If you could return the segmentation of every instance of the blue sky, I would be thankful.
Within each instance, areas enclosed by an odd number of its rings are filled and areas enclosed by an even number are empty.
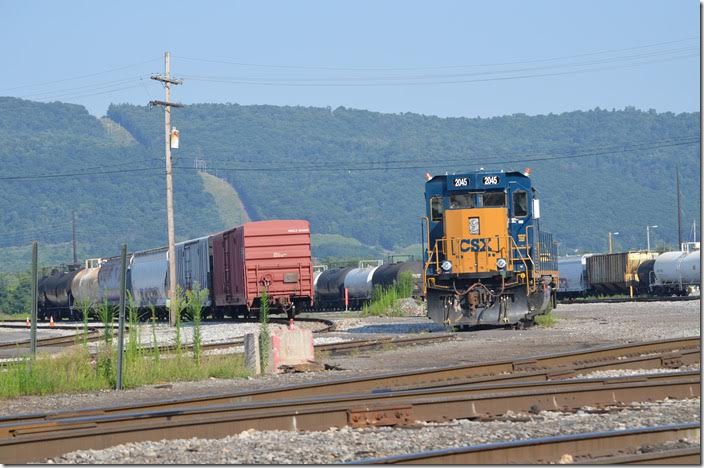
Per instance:
[[[63,101],[84,105],[93,115],[102,116],[111,102],[145,104],[151,99],[164,99],[161,86],[147,77],[163,70],[163,51],[171,51],[173,76],[184,78],[184,84],[175,88],[172,100],[185,103],[203,102],[348,107],[384,112],[413,112],[443,116],[486,117],[516,113],[537,114],[595,108],[622,108],[626,106],[675,112],[696,111],[699,107],[699,2],[695,0],[594,0],[586,2],[560,0],[502,1],[212,1],[78,1],[0,0],[0,55],[3,59],[0,94],[42,101]]]

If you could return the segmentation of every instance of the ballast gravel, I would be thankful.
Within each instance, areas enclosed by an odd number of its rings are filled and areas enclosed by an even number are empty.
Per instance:
[[[600,409],[584,408],[575,413],[549,412],[544,411],[537,414],[508,413],[497,420],[486,422],[459,420],[441,424],[420,423],[410,428],[397,428],[393,427],[354,429],[348,427],[318,432],[261,431],[250,430],[220,439],[187,439],[152,442],[129,443],[102,450],[89,450],[73,452],[45,461],[49,463],[72,464],[321,464],[332,464],[378,457],[478,444],[599,431],[616,430],[700,421],[700,399],[691,399],[632,404],[625,408]],[[699,445],[699,440],[685,440],[688,445]]]

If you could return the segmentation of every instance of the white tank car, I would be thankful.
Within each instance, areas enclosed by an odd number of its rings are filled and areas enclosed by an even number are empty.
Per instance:
[[[74,297],[74,304],[85,303],[95,306],[101,303],[102,299],[100,295],[100,288],[98,282],[99,267],[81,269],[72,280],[72,293]]]
[[[691,251],[681,250],[679,251],[665,252],[655,259],[653,274],[653,278],[651,282],[651,289],[657,294],[670,294],[687,295],[690,286],[700,286],[700,250]]]
[[[352,270],[345,276],[344,283],[344,287],[348,290],[350,303],[355,307],[359,307],[363,302],[371,300],[373,291],[372,278],[374,273],[379,267],[374,267],[356,268]]]

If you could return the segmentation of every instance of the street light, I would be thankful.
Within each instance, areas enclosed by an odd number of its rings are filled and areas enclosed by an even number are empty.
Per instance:
[[[608,234],[609,252],[610,253],[614,252],[613,251],[613,236],[619,235],[619,232],[609,232]]]
[[[649,254],[650,250],[650,229],[653,228],[653,229],[658,228],[658,225],[648,225],[646,226],[647,246],[647,251]]]

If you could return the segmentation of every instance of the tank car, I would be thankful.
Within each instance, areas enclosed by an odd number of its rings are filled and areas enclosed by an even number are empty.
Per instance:
[[[344,278],[344,287],[347,291],[348,295],[348,306],[352,309],[359,309],[365,304],[371,301],[373,293],[373,277],[381,266],[372,267],[354,268],[347,273]],[[344,294],[343,292],[342,303],[344,306]]]
[[[654,294],[665,296],[666,295],[678,295],[682,296],[687,295],[691,287],[700,287],[700,250],[692,250],[686,243],[682,245],[682,250],[662,253],[655,261],[654,264],[653,276],[650,287]]]
[[[406,261],[404,262],[387,263],[382,265],[375,271],[372,279],[373,287],[378,287],[388,288],[398,281],[403,273],[410,273],[414,283],[413,287],[412,296],[419,297],[423,296],[422,279],[422,267],[421,262],[415,261]]]
[[[74,309],[74,295],[72,291],[72,282],[78,271],[78,265],[72,265],[68,267],[60,269],[54,269],[51,274],[40,279],[37,285],[37,291],[39,300],[38,309],[38,319],[45,320],[51,318],[58,320],[65,318],[77,320],[81,318],[81,313]]]
[[[558,274],[556,245],[552,240],[552,235],[540,229],[540,214],[538,196],[527,172],[495,172],[481,171],[430,177],[425,186],[426,209],[423,260],[424,285],[429,318],[438,323],[451,325],[468,326],[483,324],[517,324],[547,311],[550,304],[555,302]]]
[[[324,271],[318,276],[316,284],[315,295],[315,308],[318,310],[335,310],[344,309],[344,299],[345,277],[356,268],[350,267],[345,268],[337,268]]]

